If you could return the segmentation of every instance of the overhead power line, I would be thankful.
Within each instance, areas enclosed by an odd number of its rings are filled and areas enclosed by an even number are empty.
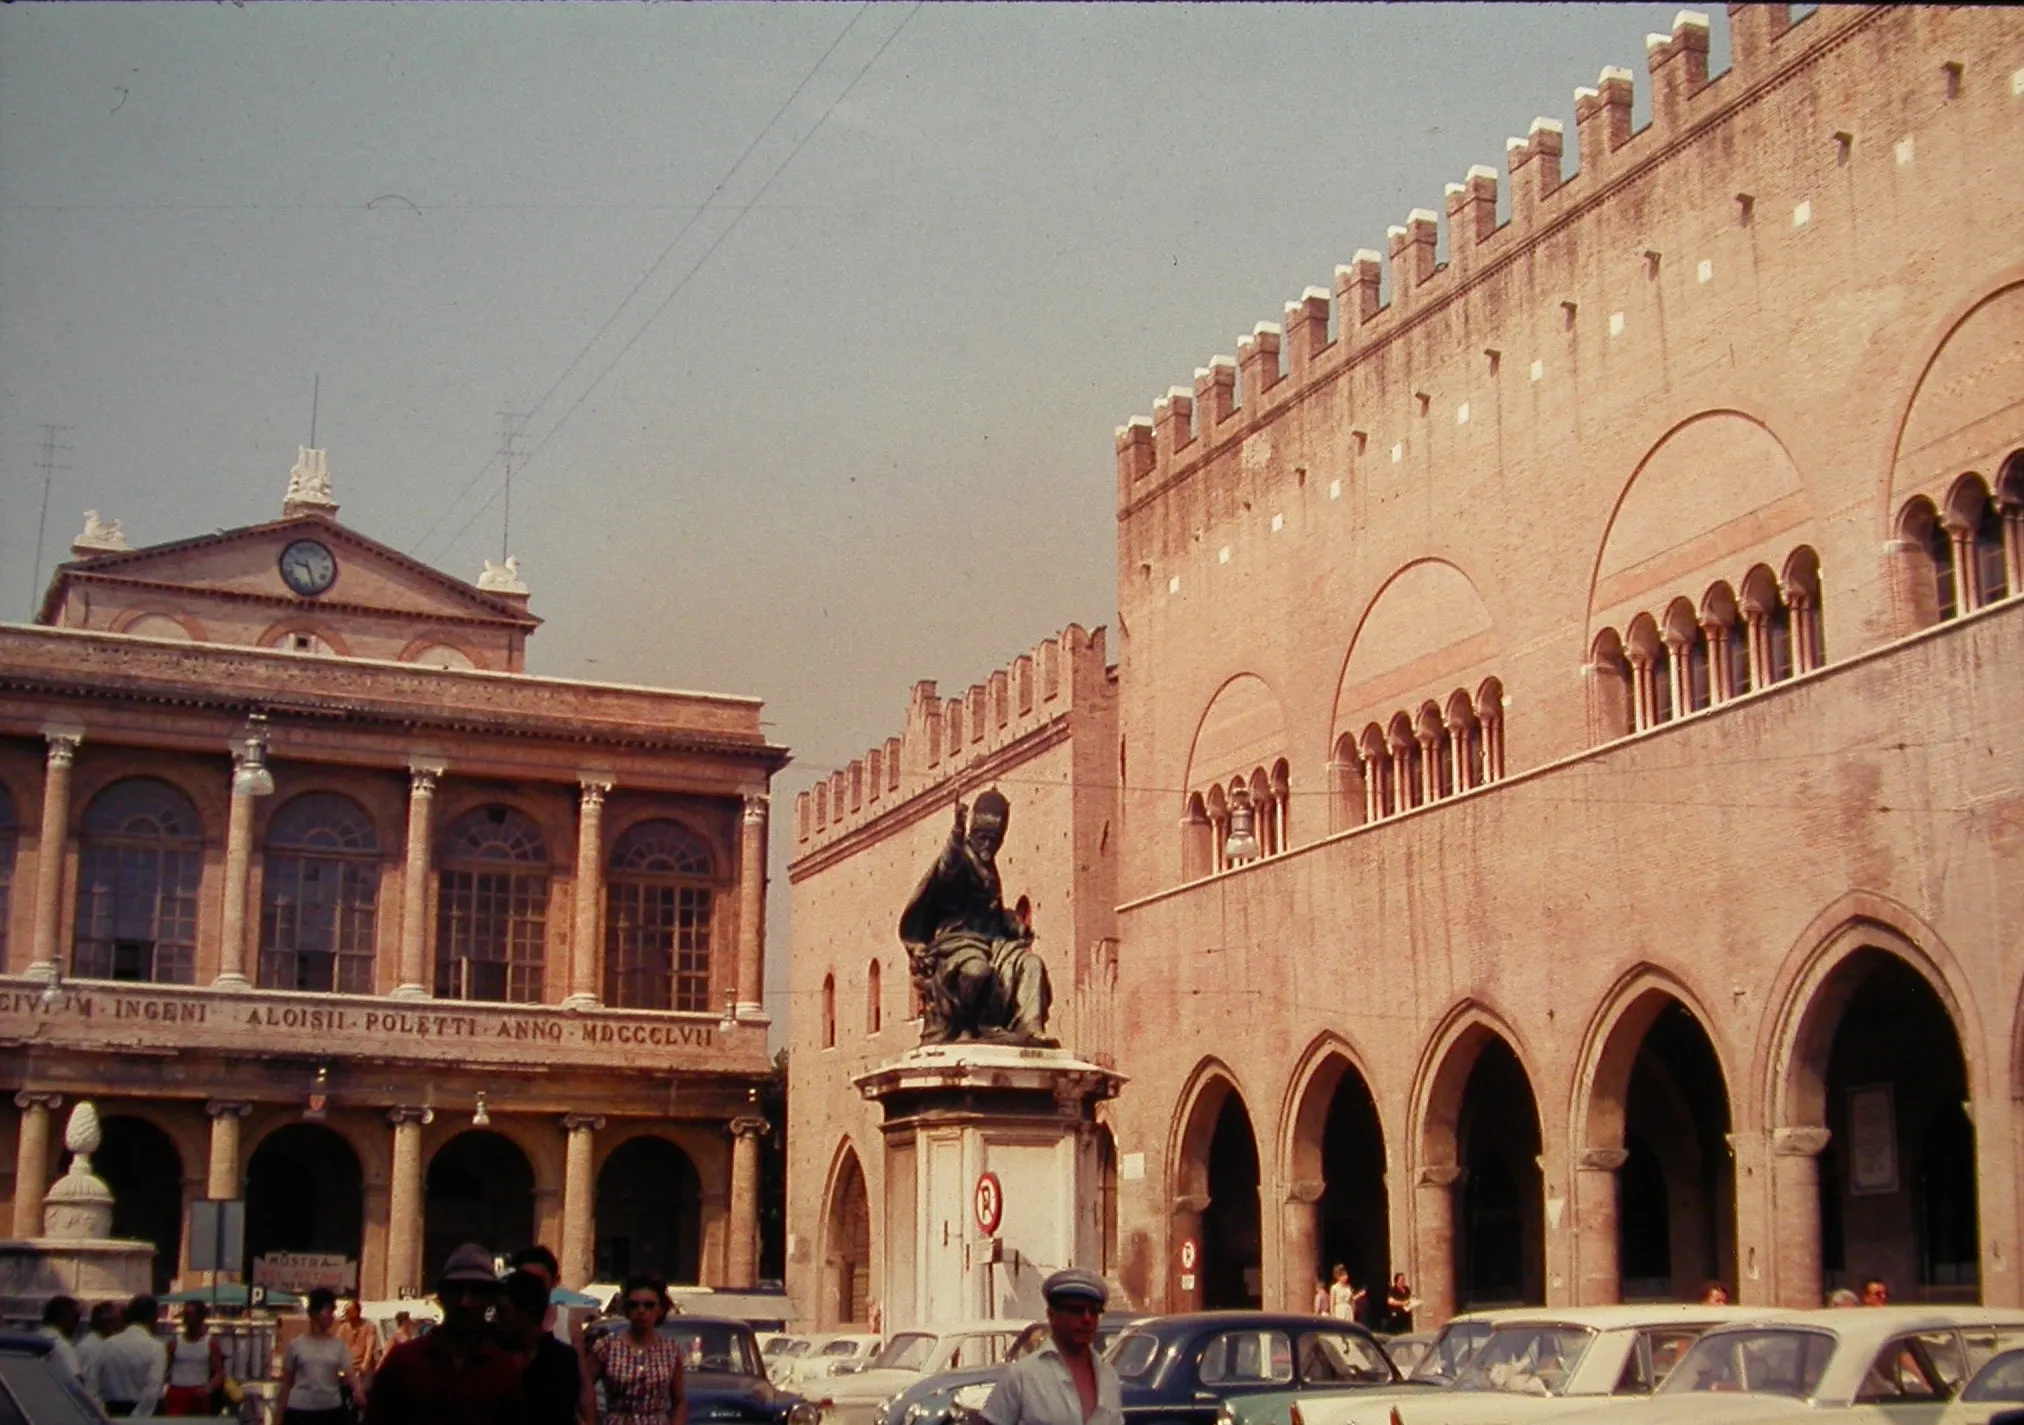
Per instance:
[[[31,573],[31,595],[28,615],[32,620],[39,608],[41,591],[40,576],[46,531],[47,514],[55,474],[69,471],[71,467],[59,458],[72,452],[72,447],[61,440],[74,429],[68,425],[45,423],[40,425],[41,449],[38,466],[43,475],[43,487],[36,533],[35,553]]]

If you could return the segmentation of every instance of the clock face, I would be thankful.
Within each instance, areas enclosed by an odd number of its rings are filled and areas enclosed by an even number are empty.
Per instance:
[[[335,558],[328,548],[315,540],[298,540],[287,546],[280,556],[279,568],[284,581],[293,592],[305,598],[324,593],[333,583],[336,572]]]

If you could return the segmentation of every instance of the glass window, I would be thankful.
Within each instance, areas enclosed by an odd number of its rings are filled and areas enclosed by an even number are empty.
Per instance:
[[[83,817],[72,972],[80,977],[185,984],[194,982],[197,911],[202,856],[201,831],[195,807],[182,792],[155,778],[132,778],[113,784],[94,798]]]
[[[537,826],[523,813],[501,804],[473,809],[452,826],[445,837],[440,880],[435,994],[443,999],[538,1003],[542,993],[549,878],[547,849]]]
[[[849,1338],[843,1338],[828,1343],[822,1348],[821,1355],[828,1357],[843,1357],[858,1354],[861,1343]]]
[[[1748,1391],[1807,1399],[1817,1388],[1835,1345],[1835,1338],[1826,1332],[1781,1328],[1721,1331],[1702,1337],[1680,1362],[1658,1392],[1669,1395],[1701,1391]]]
[[[1900,1337],[1886,1344],[1878,1353],[1865,1376],[1855,1398],[1858,1403],[1904,1400],[1925,1400],[1946,1399],[1950,1392],[1941,1372],[1928,1353],[1928,1345],[1945,1336],[1945,1349],[1958,1350],[1949,1333],[1929,1333],[1925,1335]]]
[[[1444,1327],[1414,1368],[1411,1377],[1414,1381],[1441,1384],[1455,1380],[1480,1347],[1491,1335],[1491,1325],[1481,1321],[1453,1321]]]
[[[1563,1388],[1567,1377],[1586,1350],[1595,1333],[1586,1329],[1554,1326],[1515,1326],[1496,1329],[1457,1378],[1457,1389],[1532,1395],[1558,1395]]]
[[[895,1369],[918,1371],[926,1364],[937,1343],[937,1337],[927,1333],[902,1333],[893,1337],[871,1364],[870,1370]]]
[[[1675,1328],[1644,1332],[1645,1352],[1649,1354],[1651,1379],[1648,1389],[1655,1389],[1665,1381],[1691,1348],[1702,1332],[1696,1328]]]
[[[1974,1377],[1960,1396],[1966,1402],[1992,1402],[2024,1404],[2024,1349],[2013,1349],[1992,1357]]]
[[[1157,1337],[1143,1332],[1125,1332],[1114,1344],[1109,1356],[1109,1363],[1122,1379],[1137,1379],[1148,1375],[1160,1356],[1160,1344]]]
[[[1312,1331],[1298,1337],[1296,1362],[1302,1382],[1321,1384],[1356,1384],[1390,1382],[1394,1373],[1374,1342],[1360,1334],[1342,1331]]]
[[[362,994],[371,994],[380,863],[376,833],[366,812],[349,798],[333,793],[313,793],[295,798],[279,810],[269,828],[263,865],[259,984],[265,988]]]
[[[1205,1384],[1225,1383],[1234,1384],[1290,1383],[1293,1379],[1293,1360],[1291,1342],[1284,1332],[1273,1330],[1247,1330],[1222,1333],[1212,1338],[1203,1349],[1198,1369],[1199,1380]]]
[[[670,1320],[658,1328],[660,1336],[676,1343],[683,1353],[685,1367],[689,1370],[763,1377],[764,1369],[753,1346],[753,1338],[746,1328],[725,1323]]]
[[[607,892],[606,969],[608,1002],[624,1007],[703,1012],[709,1010],[714,891],[708,880],[714,873],[714,857],[706,841],[678,820],[656,819],[633,826],[619,839],[611,855]]]

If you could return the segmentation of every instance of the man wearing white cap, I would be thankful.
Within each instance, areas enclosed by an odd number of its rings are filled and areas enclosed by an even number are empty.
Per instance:
[[[1116,1372],[1091,1349],[1108,1292],[1100,1275],[1071,1267],[1049,1276],[1042,1286],[1051,1338],[1030,1354],[1014,1363],[983,1405],[980,1413],[988,1425],[1123,1425],[1120,1384]]]

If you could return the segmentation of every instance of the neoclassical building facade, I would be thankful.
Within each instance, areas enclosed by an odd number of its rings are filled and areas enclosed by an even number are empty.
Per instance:
[[[702,1284],[751,1285],[756,1274],[760,1087],[769,1068],[762,997],[767,787],[787,754],[762,736],[756,699],[542,678],[524,673],[524,642],[537,626],[515,568],[491,566],[477,587],[428,568],[338,522],[320,452],[304,452],[280,520],[135,550],[96,516],[52,581],[37,624],[0,626],[0,1070],[7,1077],[13,1235],[36,1236],[69,1105],[95,1100],[106,1130],[95,1165],[118,1195],[118,1232],[155,1241],[158,1282],[185,1278],[188,1205],[199,1199],[243,1199],[254,1279],[338,1275],[371,1297],[423,1290],[451,1247],[474,1239],[502,1253],[538,1240],[557,1249],[571,1284],[643,1269]]]
[[[2024,676],[2024,20],[2001,8],[1731,6],[1729,69],[1710,74],[1708,21],[1690,12],[1648,44],[1651,122],[1633,126],[1633,75],[1613,67],[1574,96],[1574,142],[1549,118],[1508,144],[1505,173],[1481,166],[1365,251],[1119,430],[1114,981],[1103,1050],[1128,1084],[1102,1115],[1116,1149],[1117,1278],[1145,1305],[1306,1304],[1318,1275],[1340,1260],[1360,1285],[1404,1271],[1434,1320],[1467,1305],[1690,1297],[1716,1278],[1747,1302],[1814,1304],[1830,1286],[1882,1274],[1899,1299],[2017,1301],[2024,1071],[2024,750],[2017,737]],[[838,1147],[795,1142],[797,1163]]]

